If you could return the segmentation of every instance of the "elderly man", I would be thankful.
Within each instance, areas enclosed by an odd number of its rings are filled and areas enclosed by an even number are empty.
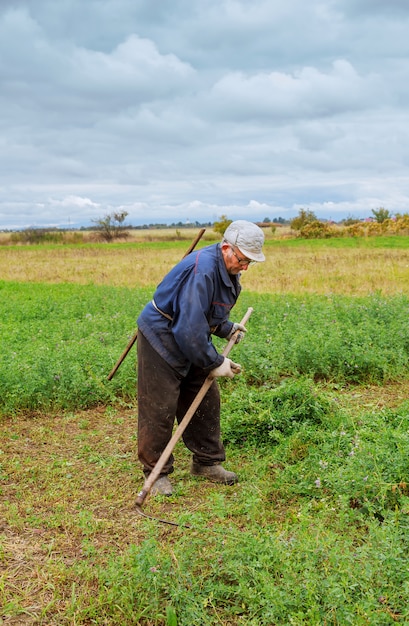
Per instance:
[[[237,475],[221,466],[226,457],[220,434],[220,394],[216,379],[221,376],[233,378],[241,370],[240,366],[218,352],[212,342],[212,334],[228,340],[238,329],[238,341],[246,331],[245,327],[229,321],[229,315],[241,291],[240,272],[247,270],[250,264],[266,260],[262,251],[265,235],[256,224],[243,220],[231,222],[225,232],[221,243],[211,245],[189,254],[170,271],[159,285],[152,300],[144,309],[138,319],[138,455],[146,478],[150,474],[171,437],[175,419],[182,420],[209,373],[216,378],[183,433],[183,441],[192,454],[191,474],[219,483],[230,485],[237,483]],[[151,494],[172,495],[172,487],[168,477],[173,471],[174,456],[171,455],[160,476],[153,486]]]

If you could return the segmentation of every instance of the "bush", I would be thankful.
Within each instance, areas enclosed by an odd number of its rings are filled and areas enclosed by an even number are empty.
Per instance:
[[[96,224],[96,228],[99,238],[103,241],[110,242],[116,239],[123,238],[127,238],[129,234],[126,229],[129,227],[124,224],[124,221],[128,214],[125,210],[120,212],[113,212],[101,218],[92,221]]]
[[[378,209],[372,209],[372,213],[377,223],[382,223],[391,218],[392,216],[389,211],[383,207],[379,207]]]
[[[356,237],[364,237],[366,233],[365,226],[362,222],[358,222],[347,226],[345,227],[344,231],[347,236]]]
[[[223,235],[225,231],[232,222],[232,220],[228,219],[226,215],[222,215],[219,219],[218,221],[214,222],[213,227],[214,232],[218,233],[223,236]]]
[[[64,236],[62,231],[51,229],[33,228],[29,228],[22,231],[14,232],[11,235],[11,239],[12,243],[16,244],[20,243],[25,244],[60,243],[63,243]]]
[[[317,216],[310,210],[301,208],[298,215],[290,221],[290,225],[291,229],[299,231],[306,225],[317,221]]]
[[[339,232],[334,229],[329,223],[324,223],[317,220],[307,224],[302,227],[299,232],[298,237],[308,239],[325,239],[336,236],[339,236]]]

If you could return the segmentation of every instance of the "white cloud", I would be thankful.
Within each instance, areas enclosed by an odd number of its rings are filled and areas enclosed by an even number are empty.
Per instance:
[[[49,203],[57,207],[59,206],[64,207],[77,207],[82,209],[91,207],[92,208],[99,208],[100,206],[99,204],[94,202],[88,198],[77,196],[70,195],[60,200],[51,198],[49,199]]]
[[[268,0],[205,0],[199,3],[181,0],[170,3],[124,0],[2,0],[0,14],[0,228],[32,225],[89,223],[94,219],[124,206],[134,224],[148,221],[213,220],[224,214],[234,217],[288,216],[307,205],[323,216],[370,212],[381,205],[392,211],[409,212],[408,42],[409,6],[403,1],[286,0],[285,4]]]
[[[211,107],[213,100],[217,102],[217,114],[222,109],[223,118],[257,120],[261,125],[268,119],[278,125],[284,120],[312,118],[324,118],[328,116],[374,106],[381,93],[382,100],[389,97],[382,90],[382,82],[375,76],[360,77],[349,62],[341,59],[334,62],[329,72],[324,72],[312,67],[305,67],[291,74],[276,71],[248,76],[241,73],[227,74],[214,85],[209,98]]]

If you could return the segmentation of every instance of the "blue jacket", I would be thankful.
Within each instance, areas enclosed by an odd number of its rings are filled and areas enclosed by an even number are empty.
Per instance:
[[[239,276],[228,274],[223,258],[220,244],[214,244],[191,253],[179,262],[165,277],[158,287],[151,302],[145,306],[137,321],[139,329],[155,350],[161,355],[164,360],[179,372],[182,376],[186,375],[192,364],[209,371],[223,363],[223,356],[218,353],[211,340],[211,333],[225,339],[234,325],[228,319],[230,311],[236,302],[241,290]]]

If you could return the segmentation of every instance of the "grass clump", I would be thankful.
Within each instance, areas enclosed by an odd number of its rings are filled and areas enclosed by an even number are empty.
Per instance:
[[[274,457],[277,463],[271,486],[276,498],[300,497],[310,501],[333,502],[337,509],[355,509],[362,519],[375,518],[381,522],[391,513],[401,511],[403,524],[407,520],[409,497],[409,464],[406,452],[409,442],[408,428],[409,424],[409,406],[406,402],[397,412],[389,411],[364,414],[355,419],[339,410],[332,411],[331,418],[327,415],[322,423],[314,426],[306,421],[286,436],[281,438],[274,447]],[[265,443],[263,450],[270,444]]]
[[[283,380],[277,388],[261,390],[257,389],[246,390],[239,383],[227,397],[224,406],[225,417],[223,425],[224,440],[229,444],[239,445],[245,442],[249,445],[260,446],[272,445],[288,435],[301,426],[320,424],[324,418],[329,416],[332,411],[332,403],[330,398],[316,389],[311,379],[300,378]]]

